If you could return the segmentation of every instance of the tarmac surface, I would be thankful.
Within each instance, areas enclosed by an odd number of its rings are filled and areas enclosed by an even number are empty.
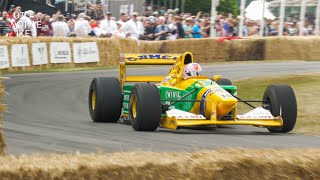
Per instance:
[[[270,134],[267,129],[245,126],[229,126],[222,128],[189,129],[171,130],[160,128],[154,132],[135,132],[130,125],[118,123],[93,123],[88,112],[88,91],[91,80],[95,77],[103,76],[108,77],[118,76],[119,70],[104,70],[102,71],[68,72],[56,73],[12,74],[3,75],[12,79],[5,80],[6,92],[10,93],[5,97],[5,102],[8,106],[8,112],[4,114],[5,122],[3,126],[6,136],[8,154],[51,153],[62,153],[79,151],[83,153],[101,150],[105,152],[119,152],[135,150],[160,151],[190,151],[202,149],[212,149],[230,147],[265,148],[289,148],[312,147],[320,147],[320,137],[292,134]],[[238,63],[202,66],[205,72],[212,72],[233,80],[245,78],[292,74],[320,72],[320,62],[312,62],[297,61],[293,62],[278,62]],[[128,69],[128,74],[135,75],[165,75],[171,67],[162,67],[134,68]]]

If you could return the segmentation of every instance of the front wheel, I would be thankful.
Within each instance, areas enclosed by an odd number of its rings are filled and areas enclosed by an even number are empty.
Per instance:
[[[148,84],[136,84],[133,89],[130,96],[129,107],[129,115],[131,124],[134,130],[139,131],[155,131],[158,127],[160,122],[161,114],[161,100],[159,91],[156,85],[146,83]]]
[[[295,95],[293,90],[290,86],[286,85],[271,85],[266,88],[263,98],[264,102],[263,105],[262,103],[263,108],[270,110],[271,114],[276,117],[281,115],[281,116],[283,120],[283,126],[281,127],[271,127],[267,129],[271,132],[280,133],[286,133],[291,131],[294,127],[296,123],[297,115],[297,104]]]

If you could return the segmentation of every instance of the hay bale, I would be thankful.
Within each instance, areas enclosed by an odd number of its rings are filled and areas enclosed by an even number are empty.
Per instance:
[[[2,101],[0,101],[1,105],[0,103],[0,115],[1,113],[0,118],[0,156],[5,154],[5,151],[6,145],[4,133],[2,129],[3,122],[3,118],[2,113],[6,110],[6,106],[4,105]],[[2,99],[4,97],[4,93],[5,89],[4,88],[3,82],[4,81],[0,80],[0,98]]]
[[[227,60],[230,61],[239,61],[258,60],[264,60],[264,54],[265,56],[264,50],[265,52],[265,39],[261,38],[263,39],[245,39],[233,40],[229,42],[228,51],[228,56],[229,56]]]
[[[163,44],[163,41],[141,41],[140,44],[140,48],[139,52],[142,53],[160,53],[160,50]]]
[[[271,37],[267,39],[266,40],[266,44],[265,59],[268,60],[320,60],[320,53],[317,48],[318,47],[320,46],[320,37]]]
[[[188,51],[193,53],[196,62],[205,63],[210,63],[218,61],[224,61],[228,60],[228,46],[230,42],[226,41],[219,43],[217,38],[209,38],[205,39],[183,39],[172,41],[164,41],[162,46],[160,50],[160,52],[165,53],[183,53]]]
[[[320,179],[320,149],[285,149],[281,150],[267,149],[253,150],[255,149],[222,149],[220,150],[211,150],[195,152],[190,153],[186,152],[157,153],[153,152],[133,152],[106,154],[93,154],[35,155],[27,156],[25,155],[0,157],[0,178],[5,179],[103,179],[137,179],[288,179],[288,177],[295,179]]]

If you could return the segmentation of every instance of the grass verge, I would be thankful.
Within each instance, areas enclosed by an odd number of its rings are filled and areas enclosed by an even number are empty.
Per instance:
[[[263,94],[266,87],[271,84],[287,84],[292,86],[295,92],[297,100],[298,106],[298,118],[297,123],[293,132],[298,133],[316,135],[320,135],[320,116],[319,112],[320,102],[320,73],[314,74],[294,75],[277,77],[265,78],[256,78],[246,79],[233,82],[238,88],[238,96],[244,99],[262,99]],[[250,109],[246,105],[241,105],[239,109],[241,109],[242,113]]]

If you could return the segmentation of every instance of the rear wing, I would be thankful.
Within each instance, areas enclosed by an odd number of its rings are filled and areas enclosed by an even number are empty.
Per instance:
[[[126,73],[126,66],[129,65],[139,65],[137,66],[146,65],[173,65],[184,60],[187,53],[181,54],[162,54],[156,53],[158,54],[120,54],[120,79],[122,87],[124,86],[125,82],[160,82],[166,77],[162,76],[127,76]],[[193,58],[192,54],[190,53],[191,55],[188,61],[193,62]]]

